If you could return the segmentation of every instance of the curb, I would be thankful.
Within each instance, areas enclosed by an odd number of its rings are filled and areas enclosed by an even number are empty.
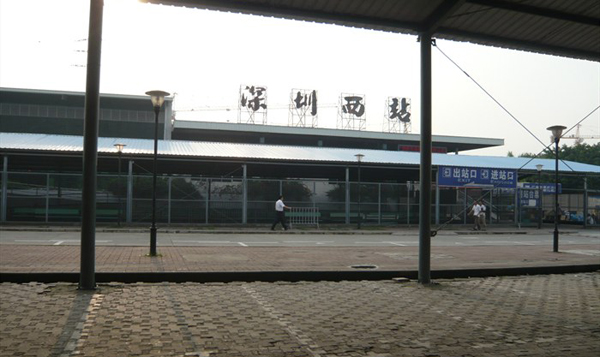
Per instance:
[[[97,283],[109,283],[113,282],[130,283],[154,283],[165,282],[178,283],[191,282],[201,283],[260,282],[288,282],[307,281],[311,282],[324,281],[340,282],[338,281],[387,280],[401,277],[413,280],[418,279],[418,271],[413,270],[403,271],[283,271],[261,272],[138,272],[134,273],[128,272],[95,273],[95,279]],[[431,279],[437,279],[480,278],[485,277],[531,275],[565,274],[570,273],[583,273],[600,271],[600,264],[589,264],[587,265],[549,266],[533,267],[490,268],[478,269],[456,269],[431,271]],[[0,283],[27,283],[31,282],[48,283],[66,282],[71,283],[79,283],[80,273],[0,273]]]

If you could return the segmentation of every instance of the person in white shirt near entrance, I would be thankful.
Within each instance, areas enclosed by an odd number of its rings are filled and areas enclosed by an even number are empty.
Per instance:
[[[287,206],[283,203],[283,197],[281,194],[275,204],[276,216],[276,218],[272,225],[271,230],[274,230],[276,225],[280,222],[285,231],[289,229],[289,228],[286,223],[285,213],[285,209],[291,209],[291,207]]]
[[[479,216],[481,212],[481,206],[477,203],[479,202],[475,201],[471,210],[469,213],[471,215],[472,213],[474,221],[474,226],[473,230],[480,230],[480,225]]]
[[[487,227],[486,222],[486,206],[485,206],[483,201],[480,201],[479,206],[480,206],[479,223],[480,229],[485,230],[486,230]]]

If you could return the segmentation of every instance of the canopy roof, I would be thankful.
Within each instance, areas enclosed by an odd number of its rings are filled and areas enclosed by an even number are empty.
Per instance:
[[[364,165],[416,167],[420,165],[420,153],[412,152],[313,147],[287,146],[210,142],[201,142],[170,140],[164,141],[158,140],[158,154],[160,158],[207,160],[253,162],[266,162],[320,164],[355,164],[358,152],[364,155],[362,161]],[[0,133],[0,152],[45,152],[57,154],[83,153],[83,136],[7,133]],[[432,154],[432,162],[433,166],[451,166],[523,170],[536,171],[536,164],[542,164],[544,171],[554,171],[554,159],[533,159],[518,157],[499,157],[464,155]],[[98,138],[98,153],[117,155],[116,143],[127,143],[122,153],[130,156],[152,156],[154,140],[146,139],[118,138]],[[600,166],[586,164],[569,161],[562,161],[559,166],[559,171],[568,172],[600,174]]]
[[[600,3],[596,0],[578,0],[574,1],[552,0],[346,0],[141,0],[145,2],[252,14],[327,23],[409,34],[430,33],[432,37],[568,57],[600,62]]]

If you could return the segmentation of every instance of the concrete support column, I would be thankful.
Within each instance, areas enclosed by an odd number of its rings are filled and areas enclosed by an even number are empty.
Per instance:
[[[420,34],[421,72],[421,122],[420,163],[420,189],[419,212],[419,264],[418,279],[420,284],[429,284],[431,281],[430,266],[431,242],[431,206],[432,164],[432,90],[431,86],[432,82],[431,59],[432,38],[430,33],[425,32]]]
[[[102,30],[104,0],[90,0],[90,7],[86,85],[83,151],[83,179],[82,204],[81,249],[79,290],[94,290],[96,286],[95,277],[95,240],[96,218],[96,201],[98,133],[99,128],[100,76]]]

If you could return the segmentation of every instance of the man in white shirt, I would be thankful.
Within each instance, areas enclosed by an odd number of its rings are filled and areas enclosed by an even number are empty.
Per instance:
[[[481,229],[486,230],[486,206],[485,206],[483,201],[480,201],[479,205],[480,205],[479,224]]]
[[[289,209],[292,207],[286,206],[283,202],[283,196],[279,196],[279,197],[275,204],[276,216],[276,218],[272,225],[271,230],[274,230],[277,223],[281,223],[282,227],[283,225],[284,230],[288,230],[289,229],[286,223],[285,214],[285,209]]]
[[[481,206],[477,203],[479,202],[475,201],[471,210],[468,214],[472,214],[474,219],[474,226],[473,230],[480,230],[479,217],[479,216],[481,212]]]

